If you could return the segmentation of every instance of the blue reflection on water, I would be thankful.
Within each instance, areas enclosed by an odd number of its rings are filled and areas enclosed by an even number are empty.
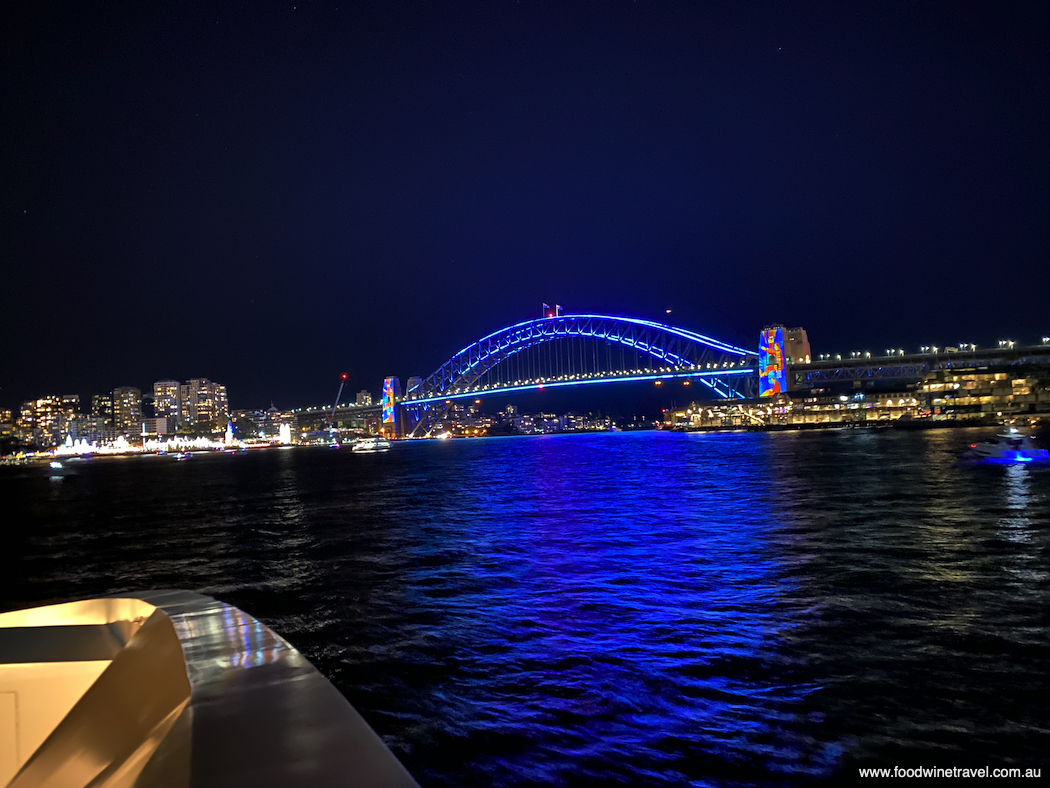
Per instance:
[[[439,617],[429,634],[454,645],[464,684],[442,689],[443,702],[457,708],[443,734],[459,741],[497,731],[501,737],[520,737],[523,748],[552,748],[550,771],[532,753],[519,759],[505,754],[483,767],[497,774],[531,769],[537,782],[615,776],[626,760],[663,764],[668,776],[686,777],[715,763],[784,772],[820,773],[827,768],[826,750],[801,735],[792,709],[817,688],[812,681],[794,675],[791,661],[778,653],[782,637],[793,628],[792,611],[780,599],[793,594],[766,543],[777,522],[769,503],[775,487],[762,445],[749,436],[669,440],[653,453],[652,439],[562,437],[507,444],[462,487],[454,509],[434,514],[447,528],[416,548],[408,585],[421,592],[406,601],[413,609],[430,610]],[[472,590],[448,598],[446,591],[466,584]],[[571,759],[571,772],[559,773]]]
[[[511,788],[528,785],[792,785],[827,774],[830,784],[862,765],[953,763],[1030,766],[1050,751],[1045,721],[1050,657],[1050,473],[1033,463],[974,468],[955,464],[962,450],[989,431],[957,430],[696,435],[650,433],[415,443],[370,457],[326,450],[269,451],[216,462],[91,461],[60,485],[16,471],[0,475],[0,496],[17,528],[0,553],[8,588],[6,608],[141,589],[180,587],[208,593],[248,611],[301,650],[344,693],[423,785]],[[263,666],[284,641],[267,639],[232,614],[220,633],[241,665]]]

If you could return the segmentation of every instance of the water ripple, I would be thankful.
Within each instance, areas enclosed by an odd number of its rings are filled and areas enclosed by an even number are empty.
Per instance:
[[[260,617],[303,651],[344,692],[424,785],[790,785],[809,780],[836,782],[860,765],[1039,765],[1050,748],[1044,700],[1050,693],[1050,476],[1027,468],[955,469],[951,460],[978,434],[960,430],[928,433],[626,434],[401,444],[382,456],[306,450],[195,458],[190,462],[93,460],[57,485],[25,474],[0,476],[0,493],[21,527],[0,567],[12,581],[2,607],[150,587],[185,587],[218,596]]]

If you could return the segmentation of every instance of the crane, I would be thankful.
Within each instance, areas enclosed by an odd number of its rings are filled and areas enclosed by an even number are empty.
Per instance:
[[[343,373],[341,376],[341,381],[329,419],[329,428],[330,436],[334,436],[335,426],[335,412],[344,387],[347,380],[347,374]]]

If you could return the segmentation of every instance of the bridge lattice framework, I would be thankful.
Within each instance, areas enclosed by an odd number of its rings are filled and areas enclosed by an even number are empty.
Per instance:
[[[833,360],[815,362],[808,365],[796,365],[789,367],[788,373],[793,376],[794,388],[805,389],[836,383],[851,382],[859,384],[877,381],[917,381],[937,370],[969,370],[1032,366],[1044,367],[1050,364],[1050,344],[1035,346],[1025,346],[1013,348],[980,348],[970,351],[909,354],[904,356],[884,356],[867,359]]]
[[[676,377],[696,378],[721,397],[742,396],[753,388],[756,353],[688,330],[641,319],[603,315],[562,315],[523,322],[487,335],[456,353],[403,398],[402,405],[411,408],[439,401],[504,391]]]

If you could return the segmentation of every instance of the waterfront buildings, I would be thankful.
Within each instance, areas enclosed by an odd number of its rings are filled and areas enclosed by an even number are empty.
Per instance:
[[[224,426],[230,415],[226,387],[205,378],[193,378],[184,383],[171,379],[158,380],[153,385],[153,404],[155,417],[167,419],[169,424],[185,430],[200,426],[210,425],[218,429]]]
[[[155,416],[169,418],[177,421],[179,416],[179,405],[180,383],[174,380],[162,380],[153,383],[154,410]]]
[[[92,396],[91,415],[105,420],[108,426],[112,426],[113,414],[113,404],[112,393],[107,394],[96,394]]]
[[[157,381],[153,387],[153,413],[144,413],[144,399],[139,388],[132,386],[117,386],[111,393],[92,395],[90,413],[80,413],[80,395],[48,395],[23,403],[16,420],[12,421],[10,411],[0,413],[0,437],[13,438],[22,445],[46,448],[60,445],[69,438],[99,445],[116,440],[120,435],[129,438],[143,435],[161,437],[173,434],[179,427],[200,428],[219,430],[225,427],[229,410],[225,386],[212,382],[205,378],[196,378],[184,384],[171,380]]]
[[[194,378],[179,386],[179,426],[185,427],[202,424],[224,425],[228,418],[229,410],[225,385],[214,383],[205,378]]]
[[[804,393],[782,393],[770,399],[693,403],[685,409],[667,411],[664,418],[664,426],[680,428],[713,429],[732,427],[797,427],[832,423],[857,424],[895,421],[903,417],[913,419],[923,414],[922,403],[914,394],[901,394],[893,393],[840,395]]]
[[[98,445],[111,440],[115,437],[110,420],[102,417],[81,414],[72,419],[69,424],[68,436],[75,440],[82,440],[88,443]]]
[[[142,420],[142,427],[141,434],[145,434],[146,436],[162,438],[175,433],[176,424],[174,418],[166,416],[162,417],[144,417]]]
[[[243,439],[260,437],[264,430],[266,415],[264,411],[256,409],[239,409],[231,412],[231,418],[234,423],[237,433],[237,437]]]
[[[916,389],[924,398],[934,418],[951,418],[960,419],[1011,416],[1030,414],[1050,413],[1050,372],[1044,369],[1020,374],[1016,372],[975,370],[942,370],[927,376]]]
[[[25,442],[55,445],[63,440],[68,431],[69,422],[76,416],[79,403],[79,395],[49,395],[23,403],[14,431],[15,437]]]
[[[113,428],[118,434],[133,435],[140,433],[142,421],[142,397],[140,389],[132,386],[122,386],[114,389],[112,394],[113,412]]]
[[[563,415],[551,413],[523,414],[512,404],[495,415],[482,413],[477,402],[471,405],[454,402],[448,404],[434,431],[439,434],[445,433],[458,437],[478,437],[488,435],[511,435],[516,434],[529,435],[587,431],[608,431],[613,425],[613,420],[608,416],[570,412]]]
[[[945,421],[998,420],[1028,415],[1034,417],[1050,413],[1050,372],[1044,368],[1037,371],[1031,369],[967,370],[939,370],[928,375],[918,382],[891,390],[850,391],[846,392],[818,389],[782,393],[768,400],[736,400],[693,403],[685,409],[667,411],[664,421],[666,426],[689,428],[716,428],[730,426],[799,426],[838,423],[850,424],[892,422],[903,419],[917,423]]]

